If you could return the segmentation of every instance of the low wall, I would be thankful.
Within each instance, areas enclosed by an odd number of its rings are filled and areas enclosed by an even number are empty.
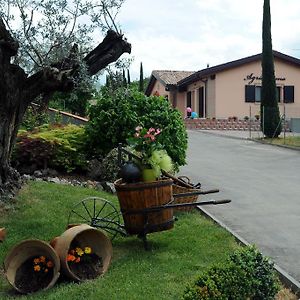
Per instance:
[[[249,130],[251,125],[251,130],[256,131],[260,131],[260,121],[256,120],[249,121],[241,120],[229,120],[207,119],[185,119],[184,121],[187,129],[193,129],[214,130]]]

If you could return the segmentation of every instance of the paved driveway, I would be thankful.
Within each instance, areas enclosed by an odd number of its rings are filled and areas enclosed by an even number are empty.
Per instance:
[[[181,169],[181,173],[187,175],[195,182],[200,181],[204,189],[213,188],[219,188],[221,193],[205,196],[205,198],[223,199],[233,199],[231,204],[215,206],[206,206],[205,209],[250,243],[255,243],[264,254],[272,257],[275,262],[296,280],[300,281],[300,152],[256,143],[251,141],[235,139],[205,134],[198,131],[189,131],[188,164]]]

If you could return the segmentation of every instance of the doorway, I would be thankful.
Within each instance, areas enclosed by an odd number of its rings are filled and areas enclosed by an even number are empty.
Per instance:
[[[198,101],[199,99],[198,105],[199,111],[198,113],[200,118],[204,118],[205,116],[205,111],[204,94],[204,87],[200,87],[199,90],[199,97]]]

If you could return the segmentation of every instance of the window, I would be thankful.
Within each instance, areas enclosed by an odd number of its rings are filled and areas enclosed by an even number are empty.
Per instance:
[[[294,103],[294,86],[284,86],[284,99],[283,97],[284,103]]]
[[[261,86],[247,85],[245,87],[245,102],[253,102],[251,103],[257,102],[261,102],[262,87]],[[279,103],[281,100],[281,87],[276,87],[276,99]]]
[[[261,100],[261,86],[247,85],[245,87],[245,102],[260,102]]]
[[[255,102],[261,102],[261,86],[255,86]]]
[[[245,102],[255,102],[255,86],[247,85],[245,87]]]

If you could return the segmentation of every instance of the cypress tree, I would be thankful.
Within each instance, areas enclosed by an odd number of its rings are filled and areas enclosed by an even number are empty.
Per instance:
[[[263,17],[262,40],[262,86],[261,109],[261,125],[264,135],[268,137],[277,137],[281,132],[280,115],[279,111],[278,102],[276,98],[276,86],[274,66],[274,58],[272,48],[271,23],[270,0],[264,0]]]
[[[143,66],[141,61],[140,68],[140,75],[139,86],[139,90],[140,92],[144,92],[144,85],[143,70]]]
[[[126,87],[127,86],[127,82],[125,74],[125,70],[123,68],[123,75],[122,73],[123,81],[123,86]]]
[[[130,73],[128,68],[127,71],[127,82],[129,86],[131,84]]]
[[[111,82],[110,83],[111,79],[109,74],[107,75],[106,76],[106,85],[105,83],[106,87],[109,87]]]

